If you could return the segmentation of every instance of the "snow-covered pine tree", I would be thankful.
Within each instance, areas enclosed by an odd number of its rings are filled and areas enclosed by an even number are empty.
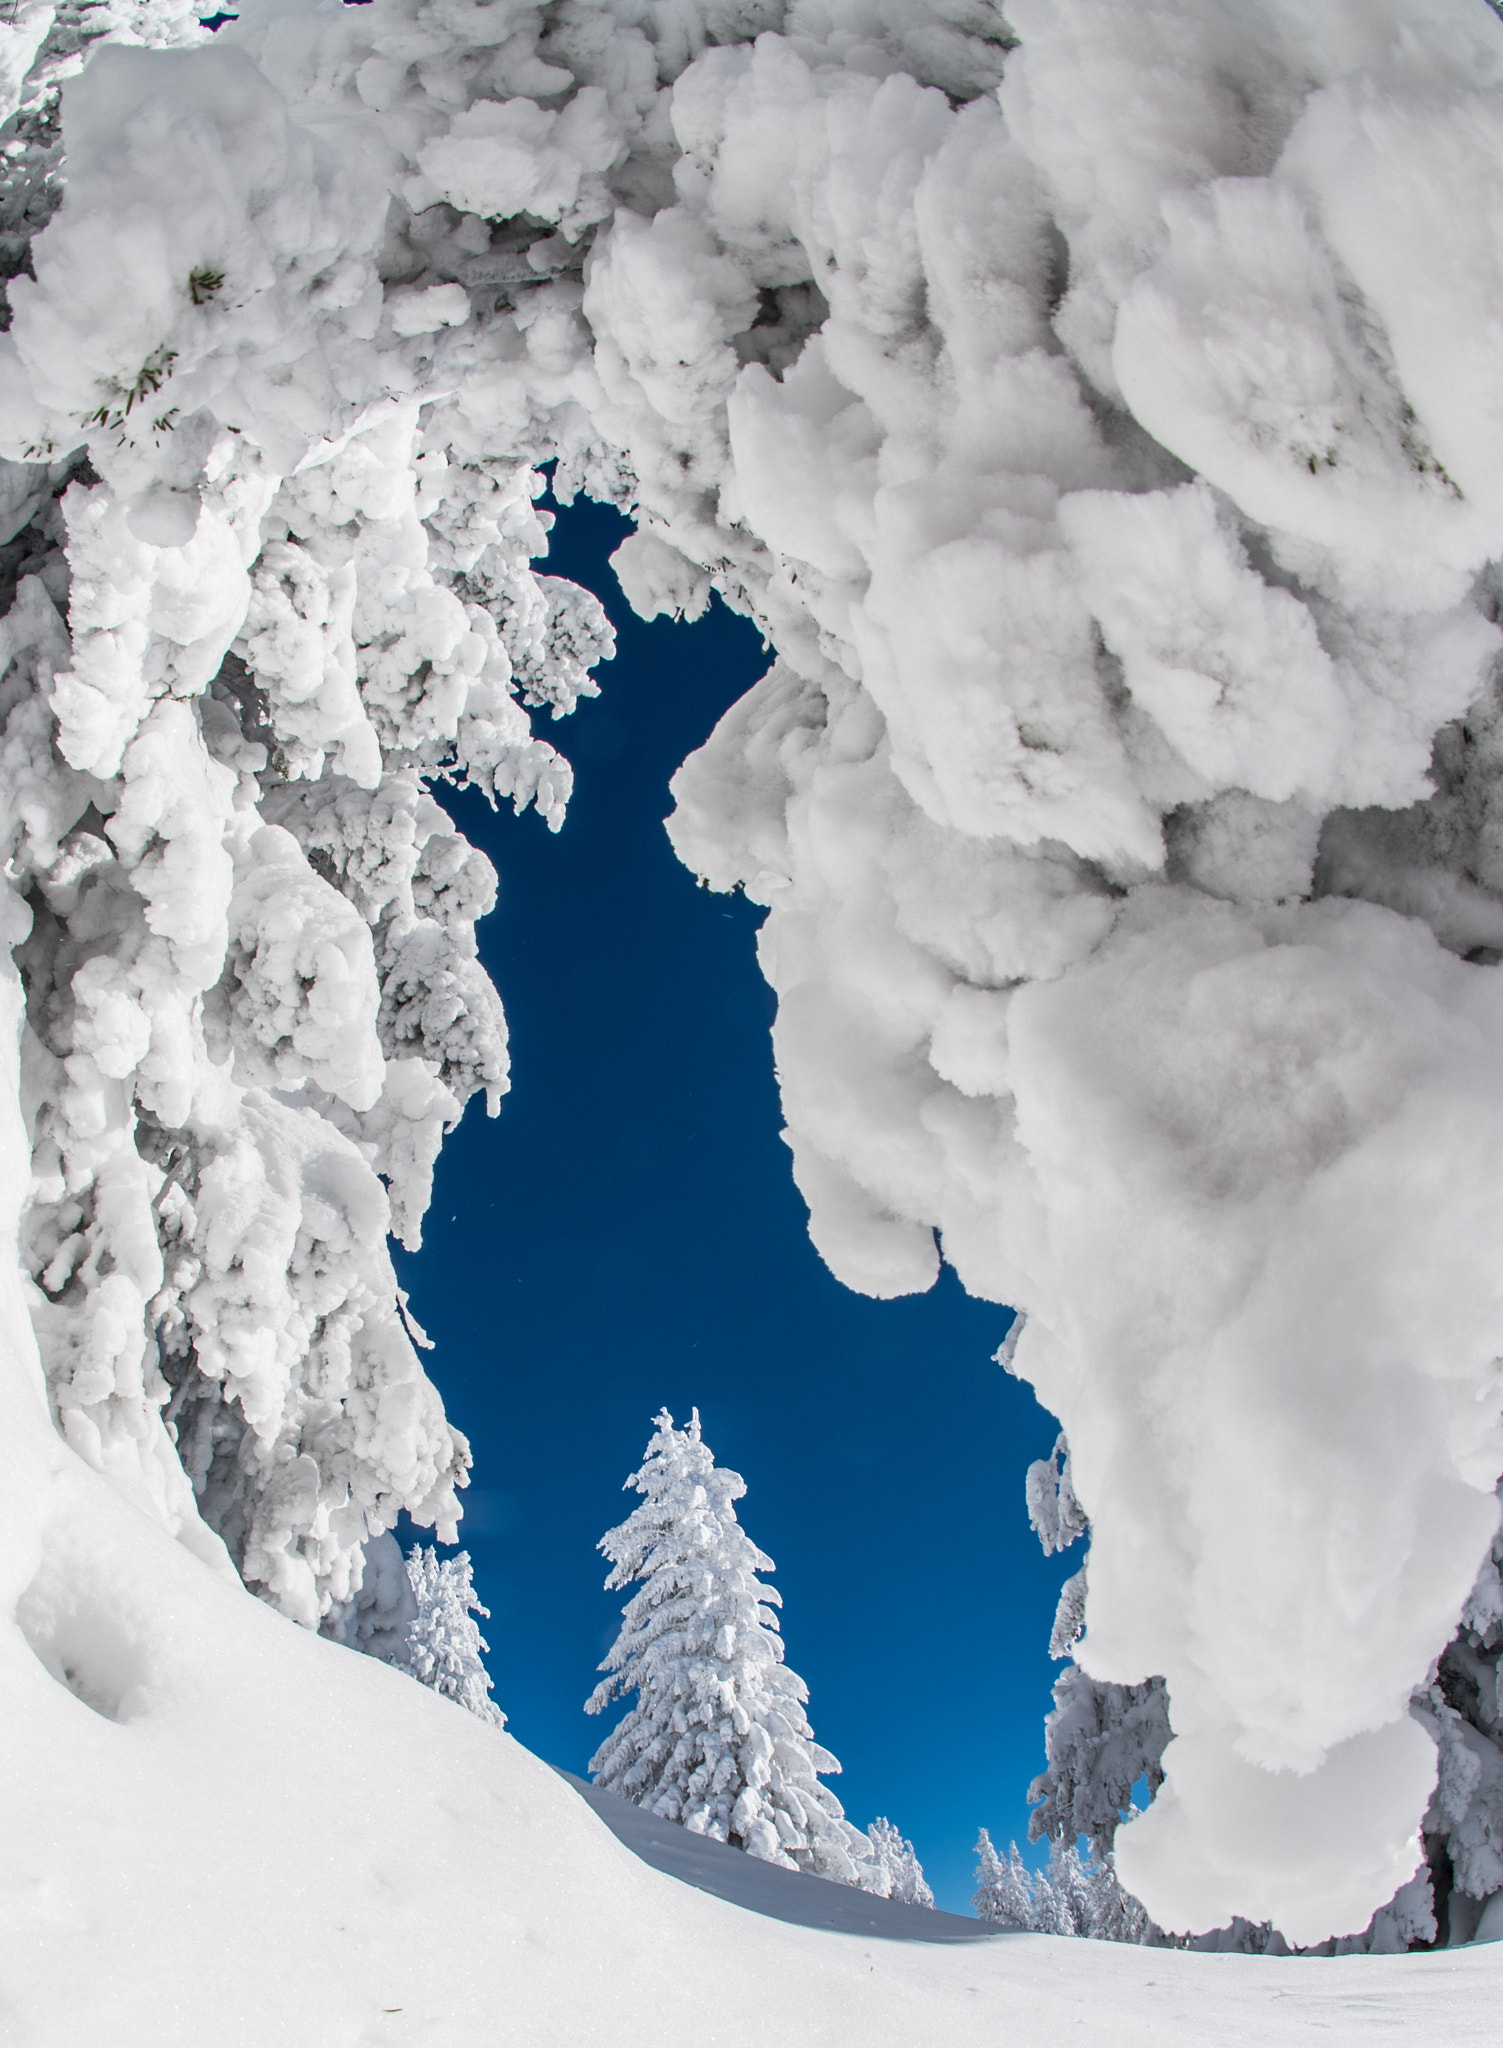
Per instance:
[[[403,1662],[417,1679],[499,1729],[506,1718],[490,1697],[492,1682],[482,1660],[489,1647],[479,1631],[475,1615],[487,1619],[490,1613],[479,1601],[473,1587],[471,1558],[466,1551],[441,1561],[435,1548],[417,1547],[406,1559],[406,1573],[417,1609],[406,1640]]]
[[[1006,1860],[999,1856],[986,1830],[981,1829],[977,1845],[977,1886],[972,1903],[979,1917],[1005,1929],[1137,1944],[1147,1938],[1151,1927],[1143,1907],[1121,1887],[1110,1855],[1082,1854],[1075,1843],[1053,1843],[1047,1869],[1031,1874],[1022,1860],[1016,1842],[1010,1843]]]
[[[1503,1937],[1503,1534],[1500,1530],[1463,1611],[1457,1634],[1442,1654],[1430,1683],[1414,1695],[1413,1710],[1435,1735],[1440,1752],[1437,1785],[1423,1828],[1429,1869],[1419,1875],[1429,1895],[1408,1903],[1417,1886],[1406,1887],[1374,1923],[1393,1920],[1393,1946],[1404,1932],[1415,1945],[1454,1945],[1482,1936]]]
[[[1072,1937],[1128,1943],[1142,1943],[1149,1930],[1148,1916],[1138,1901],[1126,1893],[1118,1880],[1110,1851],[1098,1856],[1080,1851],[1077,1843],[1053,1843],[1047,1868],[1037,1873],[1033,1881],[1038,1931]]]
[[[934,1908],[934,1894],[924,1878],[922,1867],[914,1847],[886,1817],[877,1817],[867,1831],[871,1854],[880,1882],[864,1882],[862,1887],[901,1903]]]
[[[400,1513],[452,1540],[470,1456],[422,1369],[385,1243],[388,1228],[415,1250],[439,1144],[477,1091],[494,1114],[508,1079],[504,1015],[475,953],[474,922],[494,901],[495,872],[450,824],[433,791],[459,782],[561,824],[572,772],[526,715],[569,711],[612,641],[597,599],[530,566],[547,546],[536,461],[561,452],[556,437],[469,420],[447,371],[377,381],[406,404],[371,411],[328,367],[353,331],[313,290],[299,247],[359,298],[454,282],[417,250],[375,272],[388,198],[361,173],[308,195],[306,141],[279,92],[182,0],[43,0],[0,30],[0,323],[18,348],[54,251],[79,234],[109,247],[119,268],[106,296],[148,339],[82,319],[101,360],[45,427],[18,396],[0,421],[0,864],[24,905],[32,1184],[21,1228],[33,1316],[58,1427],[78,1451],[291,1618],[382,1656],[402,1637],[406,1578],[388,1534]],[[259,401],[207,397],[246,343],[247,274],[281,297],[271,326],[301,366],[271,407],[303,390],[278,430]],[[295,223],[257,183],[251,132],[289,137],[275,176],[300,192]],[[319,102],[362,123],[354,49],[331,50]],[[200,258],[169,279],[140,254],[155,233]],[[157,156],[121,139],[129,107],[150,106]],[[80,309],[73,303],[45,357],[67,375]],[[405,14],[369,10],[345,19],[379,40]],[[372,345],[389,360],[411,345],[401,318]],[[467,320],[509,327],[494,297]],[[462,64],[466,31],[457,24],[439,42]],[[326,411],[337,387],[356,411]]]
[[[1170,1735],[1165,1687],[1159,1677],[1131,1686],[1100,1682],[1072,1662],[1053,1688],[1054,1706],[1045,1723],[1046,1768],[1030,1784],[1030,1840],[1070,1846],[1085,1835],[1097,1857],[1108,1857],[1122,1816],[1132,1808],[1134,1787],[1145,1782],[1150,1799],[1162,1781],[1161,1757]],[[1068,1443],[1061,1433],[1049,1458],[1035,1461],[1028,1470],[1025,1489],[1029,1517],[1046,1555],[1065,1550],[1089,1529],[1073,1489]],[[1082,1631],[1087,1571],[1084,1565],[1062,1587],[1050,1643],[1052,1656],[1068,1658]]]
[[[598,1544],[612,1564],[607,1590],[639,1584],[585,1711],[600,1714],[616,1699],[635,1692],[635,1704],[597,1750],[589,1766],[597,1784],[688,1828],[775,1864],[870,1889],[876,1881],[868,1840],[846,1820],[840,1803],[818,1778],[841,1769],[836,1759],[815,1741],[806,1712],[807,1686],[786,1664],[776,1613],[781,1596],[757,1576],[775,1567],[738,1524],[734,1504],[747,1491],[740,1474],[716,1466],[696,1409],[682,1430],[665,1408],[658,1415],[643,1465],[626,1482],[644,1501]]]
[[[976,1846],[977,1861],[976,1886],[972,1903],[978,1917],[999,1927],[1021,1931],[1036,1931],[1037,1918],[1032,1887],[1015,1842],[1010,1843],[1007,1860],[1000,1857],[986,1829],[981,1828]]]

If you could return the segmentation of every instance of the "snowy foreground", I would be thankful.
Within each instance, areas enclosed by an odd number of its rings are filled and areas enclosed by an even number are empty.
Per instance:
[[[0,1630],[8,1766],[0,1780],[1,2033],[9,2048],[365,2048],[390,2042],[445,2047],[851,2043],[871,2048],[964,2048],[1108,2032],[1114,2048],[1401,2040],[1410,2048],[1494,2041],[1503,1951],[1482,1947],[1429,1957],[1280,1962],[1008,1935],[953,1948],[813,1932],[754,1915],[655,1872],[620,1845],[564,1781],[510,1739],[395,1671],[295,1629],[173,1541],[55,1438],[34,1364],[10,1354],[0,1397],[11,1536],[4,1555],[7,1600],[29,1579],[21,1623]]]

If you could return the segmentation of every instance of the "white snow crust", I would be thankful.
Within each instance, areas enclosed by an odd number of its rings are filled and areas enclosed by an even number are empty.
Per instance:
[[[468,1454],[420,1365],[384,1238],[416,1243],[438,1145],[469,1096],[506,1088],[505,1025],[472,936],[496,883],[429,793],[446,776],[562,821],[571,772],[528,714],[566,715],[611,642],[598,602],[529,566],[544,544],[536,466],[636,514],[621,582],[642,611],[695,617],[712,587],[762,625],[781,658],[677,778],[673,843],[704,880],[770,906],[761,941],[793,1168],[820,1252],[849,1285],[886,1297],[930,1285],[943,1255],[973,1292],[1027,1312],[1011,1363],[1063,1422],[1092,1549],[1074,1656],[1101,1683],[1167,1683],[1165,1787],[1117,1844],[1120,1875],[1163,1926],[1270,1918],[1296,1942],[1359,1928],[1416,1870],[1436,1751],[1408,1704],[1456,1631],[1498,1528],[1503,1342],[1503,856],[1498,839],[1503,32],[1481,0],[1011,0],[1005,23],[988,0],[372,0],[255,0],[211,39],[174,3],[26,5],[0,31],[11,102],[0,195],[11,323],[0,343],[4,901],[30,1000],[11,1109],[27,1120],[8,1185],[58,1443],[25,1437],[25,1486],[138,1530],[141,1581],[97,1596],[58,1505],[40,1581],[40,1523],[18,1508],[17,1598],[139,1620],[214,1572],[213,1613],[236,1612],[232,1570],[307,1628],[373,1646],[386,1625],[365,1564],[402,1509],[452,1537]],[[214,1623],[254,1661],[332,1657],[256,1615]],[[90,1685],[115,1701],[147,1682],[125,1647]],[[1503,1850],[1491,1806],[1476,1824],[1479,1886]],[[394,1678],[340,1669],[333,1691],[373,1702]]]

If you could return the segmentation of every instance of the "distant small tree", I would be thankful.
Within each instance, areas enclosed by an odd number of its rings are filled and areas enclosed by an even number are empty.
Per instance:
[[[1117,1879],[1112,1854],[1081,1853],[1076,1843],[1052,1845],[1048,1866],[1033,1879],[1039,1931],[1072,1937],[1128,1943],[1142,1943],[1149,1927],[1148,1916],[1138,1901],[1125,1891]]]
[[[1072,1661],[1053,1689],[1054,1706],[1045,1723],[1046,1768],[1029,1787],[1031,1841],[1046,1837],[1061,1851],[1084,1834],[1098,1859],[1108,1857],[1123,1816],[1133,1810],[1135,1787],[1144,1783],[1150,1800],[1163,1778],[1161,1757],[1170,1735],[1165,1687],[1157,1676],[1135,1686],[1096,1681]],[[1049,1458],[1036,1461],[1028,1470],[1025,1489],[1029,1519],[1047,1556],[1062,1551],[1088,1532],[1088,1521],[1074,1493],[1069,1447],[1062,1433]],[[1088,1567],[1083,1565],[1062,1587],[1049,1645],[1051,1657],[1069,1660],[1083,1629]]]
[[[606,1588],[640,1587],[624,1607],[622,1626],[585,1711],[600,1714],[616,1699],[635,1693],[635,1704],[601,1745],[589,1764],[596,1783],[698,1834],[735,1845],[768,1862],[854,1885],[877,1881],[869,1844],[819,1777],[840,1770],[837,1760],[816,1742],[805,1711],[808,1687],[786,1664],[775,1609],[781,1598],[757,1576],[775,1567],[739,1526],[733,1505],[747,1490],[740,1474],[718,1468],[702,1436],[698,1410],[681,1431],[663,1409],[642,1466],[625,1483],[645,1500],[598,1545],[612,1564]]]
[[[978,1917],[999,1927],[1021,1931],[1035,1931],[1038,1925],[1032,1885],[1015,1842],[1010,1844],[1006,1861],[999,1856],[986,1829],[981,1828],[977,1843],[976,1890],[971,1904]]]
[[[1030,1873],[1013,1841],[1004,1862],[983,1828],[978,1839],[977,1887],[972,1903],[979,1917],[1003,1928],[1062,1936],[1140,1944],[1150,1928],[1146,1913],[1117,1880],[1111,1855],[1081,1854],[1075,1845],[1053,1844],[1047,1869]]]
[[[482,1660],[488,1648],[473,1617],[489,1618],[489,1611],[480,1604],[473,1588],[471,1559],[466,1551],[441,1561],[435,1549],[418,1547],[406,1559],[407,1574],[418,1612],[409,1629],[402,1661],[417,1679],[493,1726],[504,1727],[505,1717],[490,1697],[492,1682]]]
[[[888,1819],[880,1817],[873,1821],[867,1832],[875,1881],[863,1881],[863,1888],[901,1903],[934,1908],[934,1895],[924,1878],[922,1867],[913,1846]]]

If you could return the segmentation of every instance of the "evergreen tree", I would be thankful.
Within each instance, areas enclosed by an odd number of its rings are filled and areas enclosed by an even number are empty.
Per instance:
[[[864,1888],[902,1903],[934,1908],[934,1896],[926,1881],[914,1847],[887,1818],[878,1816],[867,1831],[877,1882],[863,1882]]]
[[[976,1846],[977,1858],[976,1889],[971,1902],[978,1917],[1004,1929],[1033,1932],[1038,1926],[1032,1887],[1015,1842],[1011,1843],[1005,1862],[998,1854],[986,1828],[981,1828]]]
[[[1121,1887],[1110,1855],[1081,1854],[1076,1844],[1054,1843],[1046,1870],[1029,1873],[1014,1841],[1004,1862],[983,1828],[978,1837],[977,1887],[972,1903],[979,1917],[1005,1929],[1136,1944],[1146,1940],[1151,1929],[1144,1908]]]
[[[473,1590],[471,1559],[466,1551],[441,1561],[436,1550],[419,1547],[409,1555],[405,1567],[417,1610],[406,1640],[404,1663],[416,1678],[442,1695],[456,1701],[479,1718],[501,1729],[506,1719],[489,1696],[493,1683],[481,1660],[488,1647],[473,1616],[489,1617]]]
[[[1132,1809],[1134,1787],[1145,1781],[1150,1799],[1162,1781],[1161,1757],[1170,1735],[1164,1684],[1158,1677],[1130,1686],[1100,1682],[1072,1662],[1053,1688],[1054,1706],[1045,1723],[1046,1768],[1030,1784],[1030,1841],[1046,1838],[1061,1849],[1085,1835],[1097,1856],[1108,1856],[1123,1815]],[[1025,1488],[1029,1519],[1047,1556],[1062,1551],[1088,1532],[1087,1519],[1074,1493],[1068,1444],[1061,1433],[1050,1457],[1029,1466]],[[1087,1570],[1084,1565],[1062,1587],[1050,1641],[1051,1656],[1068,1659],[1083,1628]]]
[[[1442,1654],[1428,1684],[1415,1692],[1411,1708],[1436,1737],[1439,1755],[1436,1789],[1423,1827],[1428,1865],[1377,1919],[1392,1921],[1391,1945],[1447,1945],[1503,1934],[1503,1531],[1499,1532],[1464,1608],[1455,1637]]]
[[[1082,1854],[1076,1843],[1053,1843],[1047,1868],[1034,1877],[1036,1924],[1041,1932],[1073,1937],[1131,1943],[1143,1942],[1149,1927],[1148,1917],[1139,1902],[1126,1892],[1117,1879],[1111,1854]]]
[[[589,1765],[597,1784],[693,1831],[733,1845],[774,1864],[873,1889],[877,1881],[869,1845],[819,1778],[841,1767],[815,1740],[805,1710],[807,1687],[786,1664],[776,1614],[780,1595],[757,1576],[775,1567],[739,1526],[733,1505],[747,1490],[739,1474],[716,1467],[695,1411],[682,1431],[663,1409],[642,1466],[625,1484],[645,1498],[598,1546],[611,1562],[608,1590],[638,1584],[586,1711],[600,1714],[617,1698],[635,1693],[635,1704],[597,1750]]]
[[[1045,1720],[1046,1768],[1030,1784],[1028,1797],[1036,1805],[1030,1817],[1030,1840],[1070,1843],[1085,1835],[1098,1855],[1110,1854],[1122,1818],[1132,1810],[1134,1787],[1145,1782],[1151,1799],[1163,1777],[1161,1758],[1170,1734],[1164,1683],[1156,1678],[1135,1686],[1101,1682],[1072,1663],[1053,1686],[1053,1709]]]

